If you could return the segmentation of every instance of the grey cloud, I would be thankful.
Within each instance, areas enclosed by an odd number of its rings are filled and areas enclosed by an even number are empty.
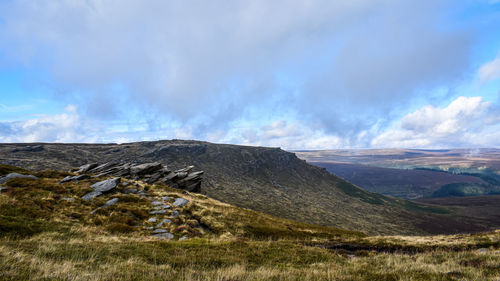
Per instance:
[[[353,135],[377,122],[372,116],[410,99],[413,89],[430,87],[458,76],[465,67],[470,38],[465,30],[440,30],[438,26],[443,5],[454,5],[453,1],[346,0],[342,1],[319,0],[307,1],[264,0],[248,1],[109,1],[19,0],[0,4],[0,17],[4,23],[0,27],[1,48],[17,61],[49,70],[64,94],[77,91],[83,94],[89,114],[106,118],[113,116],[126,117],[129,111],[145,112],[153,130],[158,127],[154,120],[169,119],[185,123],[195,128],[197,136],[205,134],[215,127],[225,128],[244,115],[249,108],[267,108],[269,112],[278,105],[269,102],[286,105],[301,118],[331,132],[351,131]],[[277,72],[287,76],[292,70],[305,88],[296,89],[296,96],[280,93]],[[113,87],[124,87],[118,96]],[[355,117],[345,117],[355,111]]]

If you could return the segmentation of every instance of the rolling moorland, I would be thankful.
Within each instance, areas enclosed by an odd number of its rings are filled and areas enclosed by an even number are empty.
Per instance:
[[[356,230],[372,235],[382,234],[389,235],[445,234],[485,231],[496,229],[500,224],[496,217],[461,216],[451,208],[408,201],[365,191],[329,173],[324,169],[310,165],[299,159],[292,153],[276,148],[254,147],[218,144],[195,141],[173,140],[122,144],[0,144],[0,163],[38,171],[52,169],[67,171],[72,168],[92,162],[101,163],[116,161],[144,163],[157,161],[173,169],[179,169],[189,165],[205,172],[201,192],[211,198],[237,206],[300,222]]]
[[[493,231],[474,234],[427,236],[368,236],[362,232],[296,222],[224,203],[201,194],[171,188],[162,183],[148,184],[139,179],[121,178],[121,182],[105,193],[91,200],[83,199],[101,182],[117,181],[104,175],[85,176],[66,171],[29,171],[18,167],[1,165],[0,177],[14,172],[21,175],[5,182],[0,193],[0,280],[315,280],[497,280],[500,275],[500,232]],[[158,214],[159,201],[167,211]],[[155,233],[172,235],[158,237]]]
[[[316,151],[301,151],[295,152],[299,157],[306,160],[310,163],[325,168],[332,173],[369,191],[409,199],[438,197],[491,195],[500,194],[500,163],[499,159],[500,149],[463,149],[439,150],[369,149],[371,150],[338,150]]]

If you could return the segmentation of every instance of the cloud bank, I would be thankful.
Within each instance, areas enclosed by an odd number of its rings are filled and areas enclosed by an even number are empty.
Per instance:
[[[53,89],[57,99],[70,104],[78,103],[78,109],[68,109],[60,115],[37,118],[27,122],[1,123],[4,133],[0,141],[31,140],[58,141],[93,140],[103,142],[101,130],[106,130],[107,140],[121,141],[178,136],[192,138],[289,147],[319,147],[381,145],[386,135],[376,136],[399,112],[417,98],[425,100],[433,88],[443,84],[452,85],[463,77],[469,66],[469,52],[474,39],[470,29],[465,26],[452,26],[453,14],[443,12],[452,7],[459,10],[467,6],[450,0],[424,1],[370,0],[254,1],[170,1],[44,0],[36,1],[20,0],[0,2],[0,54],[4,54],[1,64],[13,64],[48,73],[44,83]],[[76,129],[62,128],[68,135],[55,133],[56,120],[63,117],[69,120],[83,120],[95,130],[76,125]],[[400,135],[407,131],[410,121],[404,121],[397,133],[393,133],[394,144],[410,144]],[[495,76],[496,66],[487,66],[483,72],[488,79]],[[130,126],[140,127],[141,137],[132,137],[134,130],[117,128]],[[234,127],[238,123],[254,124],[241,130]]]

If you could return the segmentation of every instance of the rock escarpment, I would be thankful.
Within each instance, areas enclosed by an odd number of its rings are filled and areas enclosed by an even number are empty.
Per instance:
[[[77,181],[90,175],[93,177],[110,176],[121,177],[134,180],[140,180],[146,183],[151,184],[161,182],[166,184],[173,188],[177,188],[189,191],[190,192],[200,192],[203,171],[192,172],[194,166],[190,166],[177,170],[173,171],[163,164],[156,162],[138,164],[113,162],[108,162],[103,164],[91,163],[82,166],[75,172],[80,175],[67,177],[60,182]]]

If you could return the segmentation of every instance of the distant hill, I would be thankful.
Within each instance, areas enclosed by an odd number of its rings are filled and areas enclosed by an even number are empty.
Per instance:
[[[0,144],[0,162],[34,170],[53,169],[67,170],[80,165],[93,162],[103,163],[108,161],[145,162],[157,161],[174,168],[180,168],[192,164],[197,169],[205,171],[201,192],[220,201],[281,217],[308,223],[340,227],[353,230],[358,230],[371,234],[405,234],[448,233],[486,230],[492,226],[476,225],[473,221],[457,217],[446,208],[417,204],[409,201],[387,197],[366,191],[329,173],[324,169],[310,165],[293,154],[277,148],[255,147],[219,144],[195,141],[173,140],[169,141],[143,142],[120,144]]]
[[[454,184],[467,184],[467,186],[478,186],[487,183],[480,178],[474,176],[460,175],[437,171],[413,169],[402,169],[384,168],[357,164],[335,163],[312,162],[312,164],[325,168],[330,172],[348,181],[369,191],[401,198],[409,199],[413,199],[425,197],[432,197],[434,193],[444,186]]]
[[[310,163],[327,169],[334,174],[359,186],[366,190],[396,197],[410,199],[429,197],[478,196],[500,194],[500,149],[481,149],[446,149],[436,150],[414,149],[380,149],[346,150],[300,151],[295,152],[300,158],[306,160]]]

